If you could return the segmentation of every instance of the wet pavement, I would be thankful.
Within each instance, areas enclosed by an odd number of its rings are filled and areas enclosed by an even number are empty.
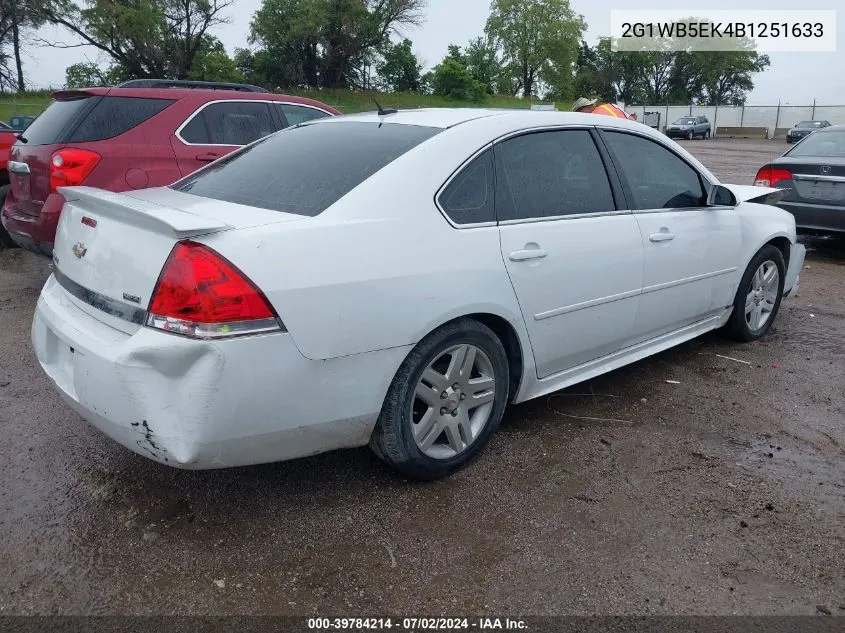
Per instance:
[[[510,408],[501,430],[479,462],[449,480],[427,485],[406,482],[378,463],[365,448],[286,463],[214,472],[175,471],[130,453],[85,424],[60,401],[37,366],[27,335],[38,292],[49,272],[46,261],[17,250],[0,254],[0,614],[357,614],[361,615],[406,614],[819,614],[819,608],[845,613],[845,518],[845,241],[812,239],[798,297],[785,302],[772,332],[761,342],[741,346],[712,334],[552,396]],[[686,144],[725,181],[745,184],[765,158],[739,143],[697,141]]]

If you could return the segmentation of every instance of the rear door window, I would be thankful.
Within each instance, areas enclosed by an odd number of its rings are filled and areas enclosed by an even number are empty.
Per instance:
[[[74,143],[100,141],[121,135],[151,118],[172,104],[175,100],[128,97],[115,97],[108,96],[97,99],[98,101],[71,133],[65,141]]]
[[[277,131],[269,104],[264,102],[216,102],[208,105],[200,110],[180,131],[180,136],[187,144],[243,146],[251,143]]]
[[[601,157],[589,132],[585,130],[565,130],[529,134],[505,141],[496,146],[495,152],[497,184],[498,221],[532,219],[611,211],[616,209],[611,187]]]
[[[440,132],[439,128],[398,124],[353,122],[314,123],[290,128],[234,153],[171,186],[176,190],[212,199],[305,216],[316,216],[384,167],[429,138]]]
[[[297,125],[304,122],[330,116],[327,112],[315,108],[292,104],[281,103],[276,105],[279,110],[281,118],[285,127]]]

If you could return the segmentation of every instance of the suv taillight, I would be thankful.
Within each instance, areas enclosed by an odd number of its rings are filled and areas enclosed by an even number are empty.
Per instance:
[[[214,339],[260,333],[285,331],[283,324],[261,291],[232,264],[209,247],[189,241],[181,241],[173,248],[159,277],[150,302],[146,325],[163,331],[199,339]]]
[[[55,192],[59,186],[80,186],[101,160],[101,156],[95,152],[88,150],[68,148],[56,151],[52,154],[50,162],[50,186],[51,192]]]
[[[792,174],[790,170],[768,167],[762,167],[759,171],[755,179],[754,186],[773,187],[777,184],[776,183],[782,180],[792,180]]]

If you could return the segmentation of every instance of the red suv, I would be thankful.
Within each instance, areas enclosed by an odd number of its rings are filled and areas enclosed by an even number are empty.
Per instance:
[[[171,184],[217,158],[276,131],[308,120],[341,114],[329,106],[312,100],[270,93],[256,86],[180,81],[134,80],[116,87],[60,91],[53,94],[53,102],[21,135],[11,150],[8,166],[9,187],[2,210],[2,225],[13,241],[25,248],[50,257],[59,216],[64,200],[56,188],[63,186],[86,185],[117,192]]]

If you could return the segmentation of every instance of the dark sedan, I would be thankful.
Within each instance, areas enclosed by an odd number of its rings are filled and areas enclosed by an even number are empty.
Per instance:
[[[787,143],[792,143],[797,142],[816,130],[823,129],[831,126],[830,122],[823,120],[809,120],[799,122],[788,131],[786,137]]]
[[[795,216],[798,229],[808,233],[845,234],[845,124],[819,129],[776,159],[761,168],[755,180],[755,186],[772,187],[786,190],[778,205]]]

